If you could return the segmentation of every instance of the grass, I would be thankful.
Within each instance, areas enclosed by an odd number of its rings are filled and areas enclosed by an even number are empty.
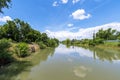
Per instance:
[[[104,45],[109,46],[118,46],[119,42],[105,42]]]
[[[118,46],[119,42],[106,42],[103,44],[101,44],[94,47],[101,48],[111,49],[120,50],[120,47]]]
[[[100,44],[95,46],[90,46],[87,44],[74,44],[74,46],[83,47],[94,47],[104,49],[104,48],[107,49],[111,49],[120,50],[120,47],[117,45],[120,44],[120,42],[105,42],[104,44]]]

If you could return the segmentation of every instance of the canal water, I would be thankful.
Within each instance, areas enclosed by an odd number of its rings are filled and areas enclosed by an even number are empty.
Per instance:
[[[0,80],[7,80],[120,80],[120,51],[114,50],[103,49],[93,48],[92,47],[90,48],[76,47],[72,46],[67,48],[65,45],[60,44],[56,49],[50,49],[42,50],[38,53],[33,56],[35,57],[30,58],[28,58],[32,60],[29,62],[17,62],[21,64],[18,65],[17,63],[12,66],[4,70],[9,70],[3,73],[3,75],[1,71]],[[19,67],[16,67],[17,66]]]

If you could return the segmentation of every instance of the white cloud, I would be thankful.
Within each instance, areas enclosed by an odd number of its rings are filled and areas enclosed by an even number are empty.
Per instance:
[[[71,24],[71,23],[66,26],[71,27],[75,24]]]
[[[52,6],[59,6],[58,2],[56,1],[54,2],[53,2]]]
[[[79,2],[81,0],[73,0],[72,3],[74,4]]]
[[[67,4],[68,2],[68,0],[62,0],[58,1],[54,1],[52,5],[53,6],[55,7],[60,5],[63,4]]]
[[[4,17],[0,17],[0,22],[12,21],[11,20],[13,19],[9,16],[2,16]]]
[[[67,4],[68,2],[68,0],[61,0],[61,1],[63,4]]]
[[[86,14],[85,10],[83,9],[79,9],[77,10],[70,15],[74,18],[72,19],[81,20],[82,20],[90,18],[92,16],[90,14]]]
[[[120,23],[116,22],[117,23],[112,23],[106,24],[99,26],[88,28],[82,28],[84,29],[80,28],[79,31],[75,32],[67,31],[58,31],[54,32],[47,30],[46,29],[46,33],[47,33],[49,37],[54,38],[54,37],[60,40],[65,40],[66,38],[75,39],[83,39],[87,38],[91,39],[93,35],[94,32],[98,32],[99,29],[104,28],[102,29],[106,29],[110,28],[115,29],[119,31],[120,31]]]

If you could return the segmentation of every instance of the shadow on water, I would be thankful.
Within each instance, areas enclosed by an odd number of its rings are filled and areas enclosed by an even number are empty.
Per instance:
[[[32,65],[30,61],[15,61],[15,62],[8,65],[0,68],[0,80],[13,80],[13,77],[17,75],[23,71],[24,71],[27,69],[25,68]]]
[[[34,52],[32,56],[30,56],[24,60],[20,61],[14,61],[14,62],[10,64],[0,68],[0,80],[16,80],[16,78],[16,76],[23,72],[29,72],[31,68],[35,66],[36,65],[40,64],[42,61],[46,61],[48,58],[48,56],[52,56],[54,54],[54,50],[56,49],[50,48],[42,50],[39,52],[34,54]],[[17,79],[17,80],[21,80],[22,79]]]
[[[49,56],[53,56],[54,54],[55,49],[53,48],[47,48],[49,49],[44,49],[39,52],[38,53],[38,54],[31,58],[31,61],[34,66],[42,62],[47,60]]]

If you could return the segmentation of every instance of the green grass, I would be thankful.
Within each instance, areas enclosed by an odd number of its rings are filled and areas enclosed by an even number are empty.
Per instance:
[[[102,44],[95,46],[95,47],[103,49],[111,49],[120,50],[120,47],[118,45],[120,42],[104,42],[106,43]]]
[[[118,46],[119,42],[105,42],[104,45],[107,46]]]

